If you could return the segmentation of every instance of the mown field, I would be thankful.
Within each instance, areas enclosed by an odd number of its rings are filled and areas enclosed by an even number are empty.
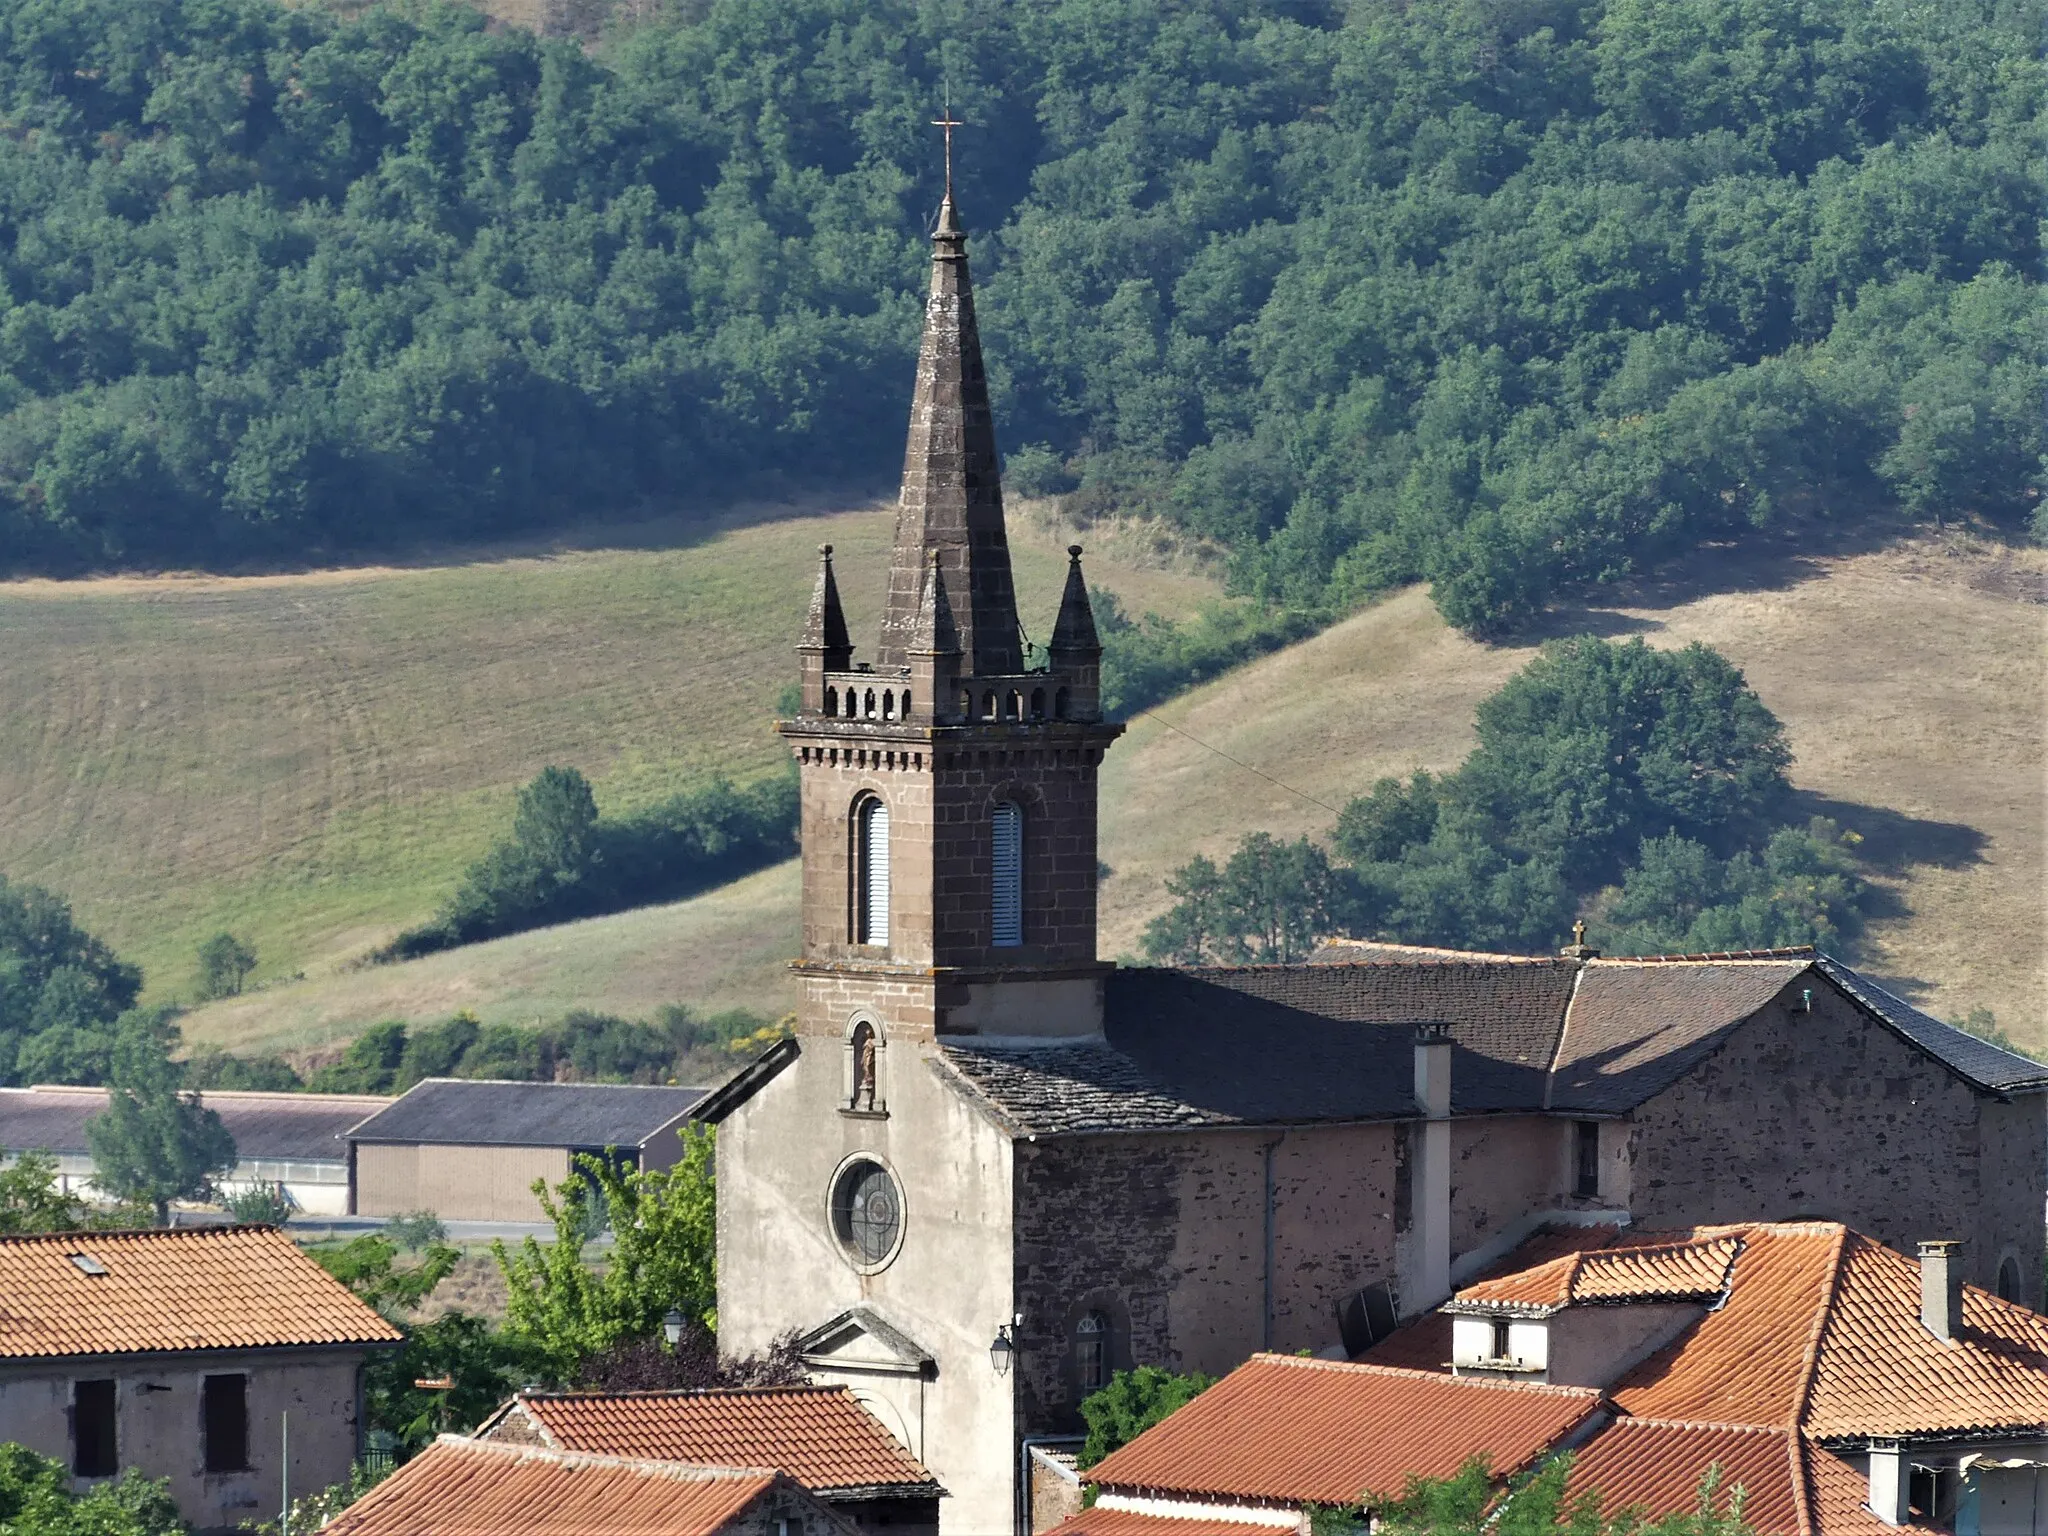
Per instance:
[[[877,618],[894,511],[875,506],[744,521],[700,536],[662,522],[591,533],[572,546],[397,568],[227,578],[172,576],[0,584],[0,873],[64,892],[87,925],[146,967],[151,998],[186,992],[196,945],[225,928],[255,943],[258,985],[302,972],[319,979],[433,909],[476,855],[507,828],[514,789],[550,762],[582,768],[607,811],[647,804],[719,769],[738,777],[774,768],[784,752],[771,727],[778,694],[795,677],[794,647],[822,540],[836,543],[849,620],[864,634]],[[1182,614],[1216,591],[1214,583],[1134,537],[1108,538],[1089,568],[1133,608]],[[1027,624],[1050,629],[1069,534],[1026,515],[1015,519],[1015,566]]]
[[[2017,1039],[2048,1044],[2044,1013],[2044,658],[2048,658],[2048,557],[1951,536],[1820,555],[1788,547],[1699,563],[1670,580],[1625,591],[1613,605],[1560,612],[1556,629],[1644,635],[1655,645],[1707,640],[1735,658],[1785,721],[1798,758],[1792,775],[1808,807],[1860,832],[1887,905],[1865,938],[1865,964],[1925,1006],[1950,1016],[1987,1006]],[[1146,922],[1167,903],[1164,877],[1194,852],[1224,853],[1245,830],[1319,834],[1345,799],[1381,774],[1454,765],[1471,745],[1472,707],[1525,661],[1530,646],[1481,647],[1446,627],[1417,589],[1134,720],[1104,774],[1104,955],[1134,953]],[[671,997],[779,1011],[793,996],[782,961],[796,943],[793,864],[688,902],[522,936],[397,967],[343,974],[207,1008],[187,1020],[194,1036],[236,1045],[319,1049],[379,1016],[430,1018],[467,1006],[489,1019],[534,1019],[576,1004],[636,1013]]]

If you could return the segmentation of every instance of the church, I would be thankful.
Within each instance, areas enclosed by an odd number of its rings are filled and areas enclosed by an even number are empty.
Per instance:
[[[800,644],[801,710],[781,727],[802,776],[801,1006],[797,1031],[704,1100],[694,1114],[717,1127],[720,1344],[743,1353],[794,1329],[814,1380],[848,1385],[942,1484],[941,1530],[989,1536],[1024,1528],[1022,1475],[1032,1445],[1075,1435],[1079,1400],[1134,1363],[1225,1374],[1259,1349],[1351,1358],[1543,1228],[1828,1219],[1910,1250],[1918,1239],[1959,1239],[1968,1278],[2035,1307],[2042,1303],[2046,1068],[1936,1022],[1829,957],[1807,950],[1619,959],[1577,943],[1552,956],[1475,954],[1333,939],[1305,965],[1227,969],[1121,969],[1096,957],[1097,773],[1123,728],[1102,717],[1098,642],[1077,547],[1045,653],[1026,655],[1012,586],[997,454],[962,227],[950,190],[939,216],[884,616],[871,660],[856,662],[828,546]]]

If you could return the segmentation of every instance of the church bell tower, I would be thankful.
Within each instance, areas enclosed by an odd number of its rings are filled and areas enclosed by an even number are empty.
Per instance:
[[[951,1035],[1082,1036],[1100,1033],[1105,965],[1096,960],[1097,769],[1122,726],[1101,719],[1099,643],[1075,545],[1056,622],[1043,655],[1026,655],[1013,589],[994,434],[962,231],[949,187],[933,236],[933,265],[879,645],[871,662],[856,662],[827,545],[801,643],[801,710],[780,727],[800,764],[803,865],[800,1035],[851,1040],[865,1018],[889,1039],[930,1040]]]

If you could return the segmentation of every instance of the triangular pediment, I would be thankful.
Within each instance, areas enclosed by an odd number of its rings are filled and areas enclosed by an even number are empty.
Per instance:
[[[911,1375],[928,1375],[935,1363],[931,1354],[865,1306],[849,1309],[800,1337],[797,1348],[804,1363],[815,1368]]]

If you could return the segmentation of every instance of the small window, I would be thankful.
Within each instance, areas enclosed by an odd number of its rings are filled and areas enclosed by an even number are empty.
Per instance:
[[[1599,1183],[1600,1158],[1599,1154],[1600,1128],[1598,1121],[1575,1121],[1575,1166],[1574,1195],[1586,1198],[1597,1198],[1600,1192]]]
[[[1511,1358],[1511,1328],[1510,1319],[1504,1318],[1494,1318],[1492,1325],[1492,1358],[1496,1360],[1507,1360]]]
[[[73,1406],[74,1474],[80,1477],[112,1477],[119,1471],[116,1429],[116,1383],[110,1379],[75,1381]]]
[[[992,944],[997,947],[1015,947],[1023,944],[1022,885],[1022,843],[1023,817],[1021,809],[1012,802],[1002,802],[995,806],[992,818]]]
[[[888,945],[890,912],[889,815],[885,802],[872,797],[863,801],[857,812],[857,902],[856,939],[861,945],[884,946]]]
[[[204,1376],[202,1384],[202,1417],[205,1469],[208,1473],[239,1472],[249,1470],[247,1376],[242,1373]]]
[[[1089,1311],[1076,1323],[1074,1347],[1077,1386],[1084,1396],[1108,1386],[1110,1378],[1109,1339],[1109,1323],[1104,1314],[1098,1311]]]

